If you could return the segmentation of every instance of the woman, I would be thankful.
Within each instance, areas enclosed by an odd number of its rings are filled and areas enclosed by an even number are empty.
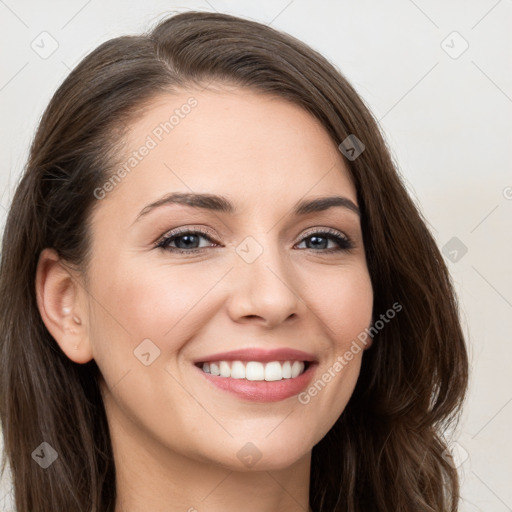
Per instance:
[[[326,59],[297,40],[261,24],[226,15],[190,12],[165,19],[148,35],[115,38],[101,45],[77,66],[52,98],[33,141],[27,167],[14,197],[5,228],[0,272],[2,383],[1,414],[6,456],[11,465],[17,512],[63,510],[132,512],[173,510],[456,511],[459,494],[458,477],[443,439],[443,430],[458,417],[467,386],[468,361],[448,271],[430,233],[399,178],[374,119],[348,82]]]

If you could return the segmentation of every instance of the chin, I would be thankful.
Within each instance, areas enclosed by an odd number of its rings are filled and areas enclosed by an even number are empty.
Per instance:
[[[309,457],[312,447],[304,446],[304,436],[297,436],[297,438],[292,440],[288,439],[286,444],[282,438],[278,437],[273,441],[263,439],[251,441],[246,438],[242,441],[231,440],[224,446],[222,454],[218,457],[212,456],[210,461],[229,470],[238,472],[261,471],[279,470],[287,468],[297,463],[305,457]]]

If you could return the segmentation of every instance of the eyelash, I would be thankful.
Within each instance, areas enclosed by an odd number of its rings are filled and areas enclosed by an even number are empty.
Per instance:
[[[168,244],[176,239],[186,235],[201,235],[210,242],[216,244],[209,233],[198,228],[194,229],[184,228],[184,229],[173,231],[155,243],[155,248],[160,248],[173,253],[186,254],[198,254],[211,247],[206,247],[191,249],[182,249],[168,246]],[[328,254],[336,253],[340,251],[347,251],[355,247],[353,243],[346,235],[331,229],[325,229],[321,230],[308,232],[299,242],[300,244],[309,238],[320,235],[323,238],[334,241],[340,246],[337,248],[323,249],[317,250],[306,247],[306,250]]]

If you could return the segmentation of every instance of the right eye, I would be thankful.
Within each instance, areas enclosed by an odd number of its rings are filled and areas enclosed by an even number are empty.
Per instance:
[[[201,252],[209,246],[207,245],[199,246],[201,239],[206,240],[212,244],[208,247],[212,247],[220,245],[213,241],[212,237],[208,234],[200,230],[182,229],[183,230],[174,231],[169,233],[155,244],[156,247],[173,252],[176,252],[184,254]]]

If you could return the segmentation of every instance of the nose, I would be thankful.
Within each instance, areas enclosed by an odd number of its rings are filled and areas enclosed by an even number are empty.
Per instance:
[[[278,249],[276,242],[262,244],[263,251],[255,260],[250,263],[238,254],[234,255],[235,267],[230,274],[230,281],[229,298],[227,302],[228,313],[232,320],[238,323],[254,322],[268,328],[276,326],[285,321],[290,321],[299,315],[302,302],[296,291],[297,281],[293,274],[293,269],[286,261],[286,255]]]

